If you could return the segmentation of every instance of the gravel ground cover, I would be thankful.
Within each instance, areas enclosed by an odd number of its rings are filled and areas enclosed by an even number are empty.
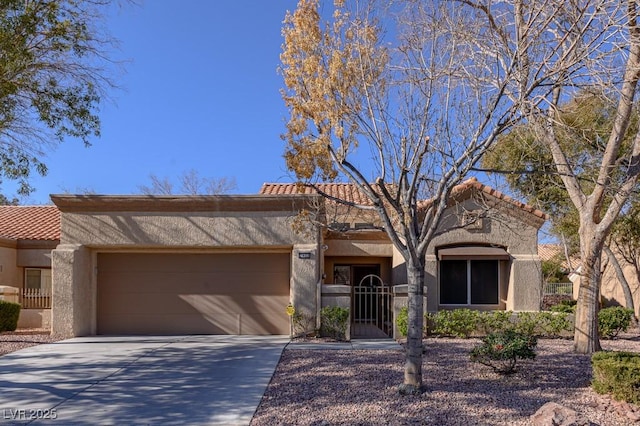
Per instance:
[[[51,336],[49,330],[39,329],[22,329],[12,332],[4,332],[0,333],[0,355],[2,355],[29,347],[45,343],[50,343],[61,340]]]
[[[420,396],[399,396],[396,387],[402,382],[404,353],[400,350],[316,350],[286,349],[252,421],[253,426],[278,425],[531,425],[529,417],[547,402],[553,401],[575,410],[595,426],[640,425],[640,407],[618,403],[589,389],[591,370],[589,356],[572,353],[572,340],[539,339],[536,360],[520,361],[518,372],[510,376],[501,376],[484,366],[469,362],[468,351],[480,341],[476,339],[439,339],[426,339],[423,369],[426,392]],[[0,333],[0,355],[36,345],[58,341],[45,330],[33,329]],[[640,335],[628,333],[616,340],[602,340],[603,349],[640,352]]]
[[[531,425],[529,418],[545,403],[552,401],[572,409],[595,425],[607,426],[635,424],[640,415],[639,407],[619,404],[595,393],[589,387],[591,376],[590,357],[573,353],[571,340],[551,339],[539,339],[536,360],[519,361],[518,373],[508,376],[500,376],[487,367],[469,361],[468,352],[480,341],[476,339],[465,340],[440,338],[426,340],[423,370],[426,392],[420,396],[400,396],[396,391],[403,378],[403,352],[399,350],[312,350],[286,349],[264,396],[253,418],[251,425],[465,425]],[[604,349],[640,352],[640,341],[637,335],[626,335],[620,339],[601,342]]]

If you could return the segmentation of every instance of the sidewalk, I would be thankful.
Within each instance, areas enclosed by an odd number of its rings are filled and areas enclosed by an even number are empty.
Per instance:
[[[392,339],[354,339],[348,342],[327,342],[325,341],[315,342],[312,339],[308,340],[295,340],[290,342],[285,349],[292,350],[402,350],[403,348],[399,343]]]

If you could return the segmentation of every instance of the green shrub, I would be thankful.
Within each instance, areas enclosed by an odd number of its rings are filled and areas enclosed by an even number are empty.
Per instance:
[[[480,323],[480,312],[468,309],[456,309],[454,310],[446,310],[440,311],[434,314],[428,314],[427,318],[431,325],[431,333],[440,336],[449,336],[463,338],[468,338],[473,332],[477,330]]]
[[[509,330],[526,335],[550,337],[561,337],[571,331],[573,326],[568,313],[560,312],[519,312],[514,316],[513,311],[476,311],[464,308],[447,311],[440,311],[436,313],[426,315],[430,334],[440,336],[447,336],[463,338],[467,338],[474,334],[481,335],[504,332]]]
[[[535,336],[517,332],[513,330],[507,330],[503,332],[491,333],[482,339],[482,343],[471,350],[470,355],[470,360],[491,367],[497,372],[503,374],[512,374],[515,370],[516,364],[518,359],[535,359],[535,349],[537,345],[537,340]]]
[[[401,336],[406,337],[408,334],[408,307],[404,306],[400,310],[396,318],[396,325]]]
[[[597,352],[592,357],[592,364],[593,374],[592,387],[597,393],[604,394],[610,394],[616,399],[636,404],[640,403],[640,354],[625,352]]]
[[[536,330],[538,336],[553,337],[558,337],[562,336],[563,332],[567,332],[573,330],[573,323],[569,319],[569,313],[565,312],[538,312],[536,314],[538,326]]]
[[[559,303],[550,307],[549,310],[553,312],[571,313],[575,313],[575,312],[577,301],[573,300],[564,300]]]
[[[314,333],[316,326],[316,320],[315,316],[304,312],[295,311],[291,316],[293,337],[304,337]]]
[[[515,331],[526,335],[550,337],[561,337],[564,332],[572,331],[573,323],[569,319],[569,313],[541,311],[540,312],[519,312],[516,316],[515,323],[513,327]]]
[[[336,306],[328,306],[321,309],[321,334],[338,340],[346,340],[346,332],[349,319],[349,310],[350,309]]]
[[[7,331],[15,331],[17,327],[19,316],[21,306],[19,304],[0,300],[0,332]]]
[[[609,307],[600,310],[598,314],[598,324],[601,337],[606,338],[614,338],[621,332],[627,331],[631,323],[634,314],[633,310],[621,307]]]
[[[536,335],[536,331],[538,327],[538,322],[537,313],[533,312],[518,312],[516,316],[515,323],[513,330],[518,333],[526,335]]]
[[[479,314],[479,324],[485,335],[492,333],[505,331],[505,330],[513,328],[513,324],[511,320],[513,313],[512,311],[486,311]]]

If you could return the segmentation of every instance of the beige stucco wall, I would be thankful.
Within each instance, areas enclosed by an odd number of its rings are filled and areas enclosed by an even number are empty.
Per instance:
[[[17,255],[17,265],[21,267],[46,268],[51,268],[51,254],[53,248],[31,249],[19,249]]]
[[[0,244],[0,285],[22,288],[20,269],[17,266],[17,250],[14,243],[13,247],[8,244]]]
[[[275,200],[271,197],[160,197],[153,199],[138,197],[90,197],[54,196],[54,200],[61,210],[61,245],[53,251],[53,292],[52,320],[54,333],[67,336],[96,334],[97,252],[155,251],[160,250],[172,252],[189,251],[217,252],[249,250],[253,252],[274,249],[291,251],[291,301],[296,308],[318,312],[317,284],[320,276],[320,233],[308,224],[304,232],[295,232],[293,225],[300,199],[292,197]]]

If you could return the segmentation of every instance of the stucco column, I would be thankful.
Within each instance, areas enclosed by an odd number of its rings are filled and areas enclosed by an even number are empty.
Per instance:
[[[319,308],[317,297],[317,284],[319,280],[320,260],[318,246],[317,244],[309,245],[301,245],[294,245],[291,262],[291,301],[297,312],[303,312],[308,315],[316,316]]]
[[[436,312],[438,309],[438,303],[439,299],[438,292],[439,285],[438,280],[438,258],[434,255],[426,255],[425,262],[425,290],[424,295],[426,299],[425,308],[426,312]]]
[[[514,311],[539,311],[541,302],[540,297],[541,292],[540,287],[542,281],[542,274],[539,256],[535,255],[515,255],[512,261],[511,273],[506,309]]]
[[[71,337],[95,334],[96,329],[95,324],[96,297],[91,274],[91,253],[87,248],[81,245],[62,244],[52,251],[52,299],[51,322],[52,334],[63,337]]]

